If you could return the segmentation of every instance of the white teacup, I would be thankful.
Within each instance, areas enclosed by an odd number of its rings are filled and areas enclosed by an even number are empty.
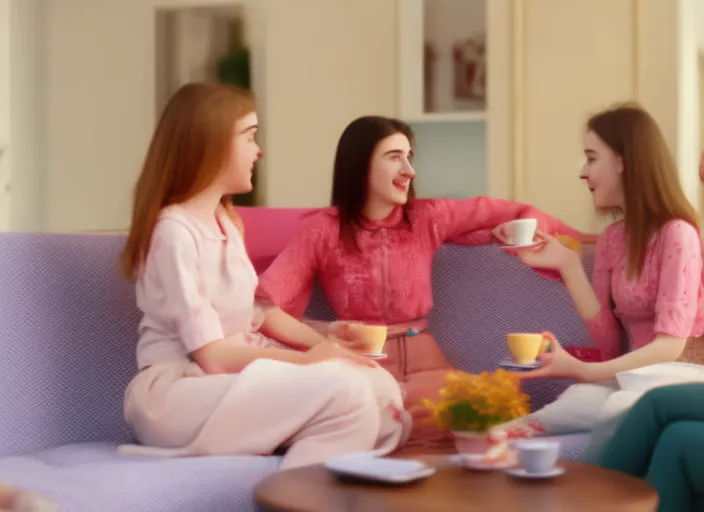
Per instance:
[[[519,440],[514,443],[514,447],[518,453],[518,461],[520,466],[529,474],[540,474],[549,472],[554,469],[560,454],[560,444],[557,440],[539,439],[527,439]]]
[[[505,237],[508,244],[516,246],[525,246],[533,243],[537,227],[537,219],[533,218],[526,218],[524,219],[517,219],[506,223],[501,226],[502,233]]]

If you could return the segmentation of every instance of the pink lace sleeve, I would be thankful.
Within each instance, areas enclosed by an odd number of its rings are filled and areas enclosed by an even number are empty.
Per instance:
[[[699,302],[699,291],[702,279],[702,252],[700,236],[696,229],[686,221],[678,219],[668,223],[663,229],[658,290],[655,308],[655,318],[654,333],[680,338],[688,338],[691,334]]]
[[[595,317],[583,320],[592,340],[600,350],[605,361],[621,355],[621,337],[622,333],[621,326],[613,312],[611,298],[611,285],[612,269],[610,253],[610,248],[614,233],[613,229],[608,228],[597,239],[594,261],[593,279],[592,280],[594,291],[600,303],[600,311]]]
[[[158,314],[164,323],[175,325],[181,339],[189,352],[196,350],[211,342],[224,338],[224,334],[219,315],[214,309],[209,297],[205,295],[196,241],[188,228],[173,220],[161,220],[155,229],[147,262],[147,270],[154,275],[161,289],[153,289],[152,280],[147,277],[144,281],[144,301],[151,301],[159,305],[149,309],[159,309]]]
[[[567,226],[559,220],[544,213],[530,205],[512,201],[481,196],[467,199],[442,199],[432,200],[431,208],[426,209],[430,214],[434,229],[437,235],[437,244],[452,243],[462,245],[478,245],[492,243],[494,239],[491,233],[493,229],[502,223],[521,218],[538,218],[539,229],[551,234],[565,234],[580,240],[583,234]]]
[[[325,216],[330,215],[325,212],[319,212],[306,219],[292,240],[260,277],[257,293],[257,297],[269,300],[294,317],[301,319],[310,300],[313,285],[318,269],[318,244],[329,228]]]

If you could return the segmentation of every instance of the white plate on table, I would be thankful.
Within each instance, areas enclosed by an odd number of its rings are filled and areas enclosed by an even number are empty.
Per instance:
[[[404,484],[427,478],[436,472],[436,468],[416,460],[390,459],[392,458],[347,455],[327,460],[323,465],[327,470],[341,477],[361,479],[371,481],[390,484]]]

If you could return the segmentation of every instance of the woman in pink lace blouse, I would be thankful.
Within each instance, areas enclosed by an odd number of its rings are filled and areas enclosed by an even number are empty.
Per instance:
[[[611,224],[597,240],[593,284],[591,285],[578,258],[550,235],[544,235],[546,242],[539,250],[520,250],[519,257],[532,268],[558,270],[595,344],[600,348],[604,362],[586,363],[571,356],[553,339],[553,352],[545,355],[542,368],[523,374],[523,378],[546,377],[568,377],[582,382],[569,388],[557,401],[511,425],[521,430],[529,423],[528,434],[532,430],[560,433],[589,429],[595,426],[604,405],[617,388],[613,383],[616,373],[658,363],[675,361],[682,353],[688,339],[704,333],[704,288],[702,282],[702,247],[696,211],[688,201],[681,188],[676,167],[657,124],[648,113],[639,107],[626,105],[605,111],[592,117],[587,123],[584,150],[587,161],[580,176],[587,184],[597,211],[619,213],[623,219]],[[622,344],[622,330],[626,335],[626,345]],[[632,403],[636,396],[626,400]]]
[[[427,316],[432,306],[431,267],[436,250],[444,243],[471,245],[492,243],[492,231],[501,224],[519,218],[537,218],[541,229],[550,233],[562,233],[581,239],[581,234],[531,206],[511,201],[481,197],[462,200],[444,199],[415,199],[413,183],[415,172],[413,165],[414,138],[410,127],[401,121],[377,116],[358,118],[346,128],[339,141],[334,164],[332,207],[312,214],[294,239],[260,278],[259,295],[272,301],[290,314],[301,318],[308,303],[314,281],[319,280],[325,295],[338,318],[344,321],[388,325],[388,337],[385,350],[388,358],[381,363],[405,386],[406,406],[416,415],[409,445],[434,438],[441,443],[447,438],[419,419],[424,412],[418,405],[423,398],[433,398],[444,383],[444,376],[451,367],[428,329]]]
[[[252,167],[262,154],[255,139],[258,125],[251,93],[221,84],[188,84],[178,90],[168,103],[159,122],[136,187],[132,223],[121,262],[126,276],[136,281],[137,305],[143,313],[137,347],[138,372],[125,392],[125,417],[144,446],[122,446],[122,452],[174,456],[232,455],[265,455],[282,446],[288,448],[280,467],[289,468],[324,462],[329,457],[360,451],[391,452],[409,436],[411,419],[404,409],[400,387],[391,375],[372,361],[343,348],[310,327],[276,309],[261,309],[254,301],[258,278],[245,250],[243,237],[226,206],[231,195],[251,191]],[[310,348],[304,352],[290,349],[289,344],[304,344]]]

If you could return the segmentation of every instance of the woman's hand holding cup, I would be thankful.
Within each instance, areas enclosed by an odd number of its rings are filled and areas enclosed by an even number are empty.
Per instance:
[[[328,330],[328,336],[334,337],[336,341],[346,348],[353,351],[366,354],[380,354],[383,349],[384,343],[386,339],[386,326],[375,326],[354,322],[337,321],[330,324]]]

